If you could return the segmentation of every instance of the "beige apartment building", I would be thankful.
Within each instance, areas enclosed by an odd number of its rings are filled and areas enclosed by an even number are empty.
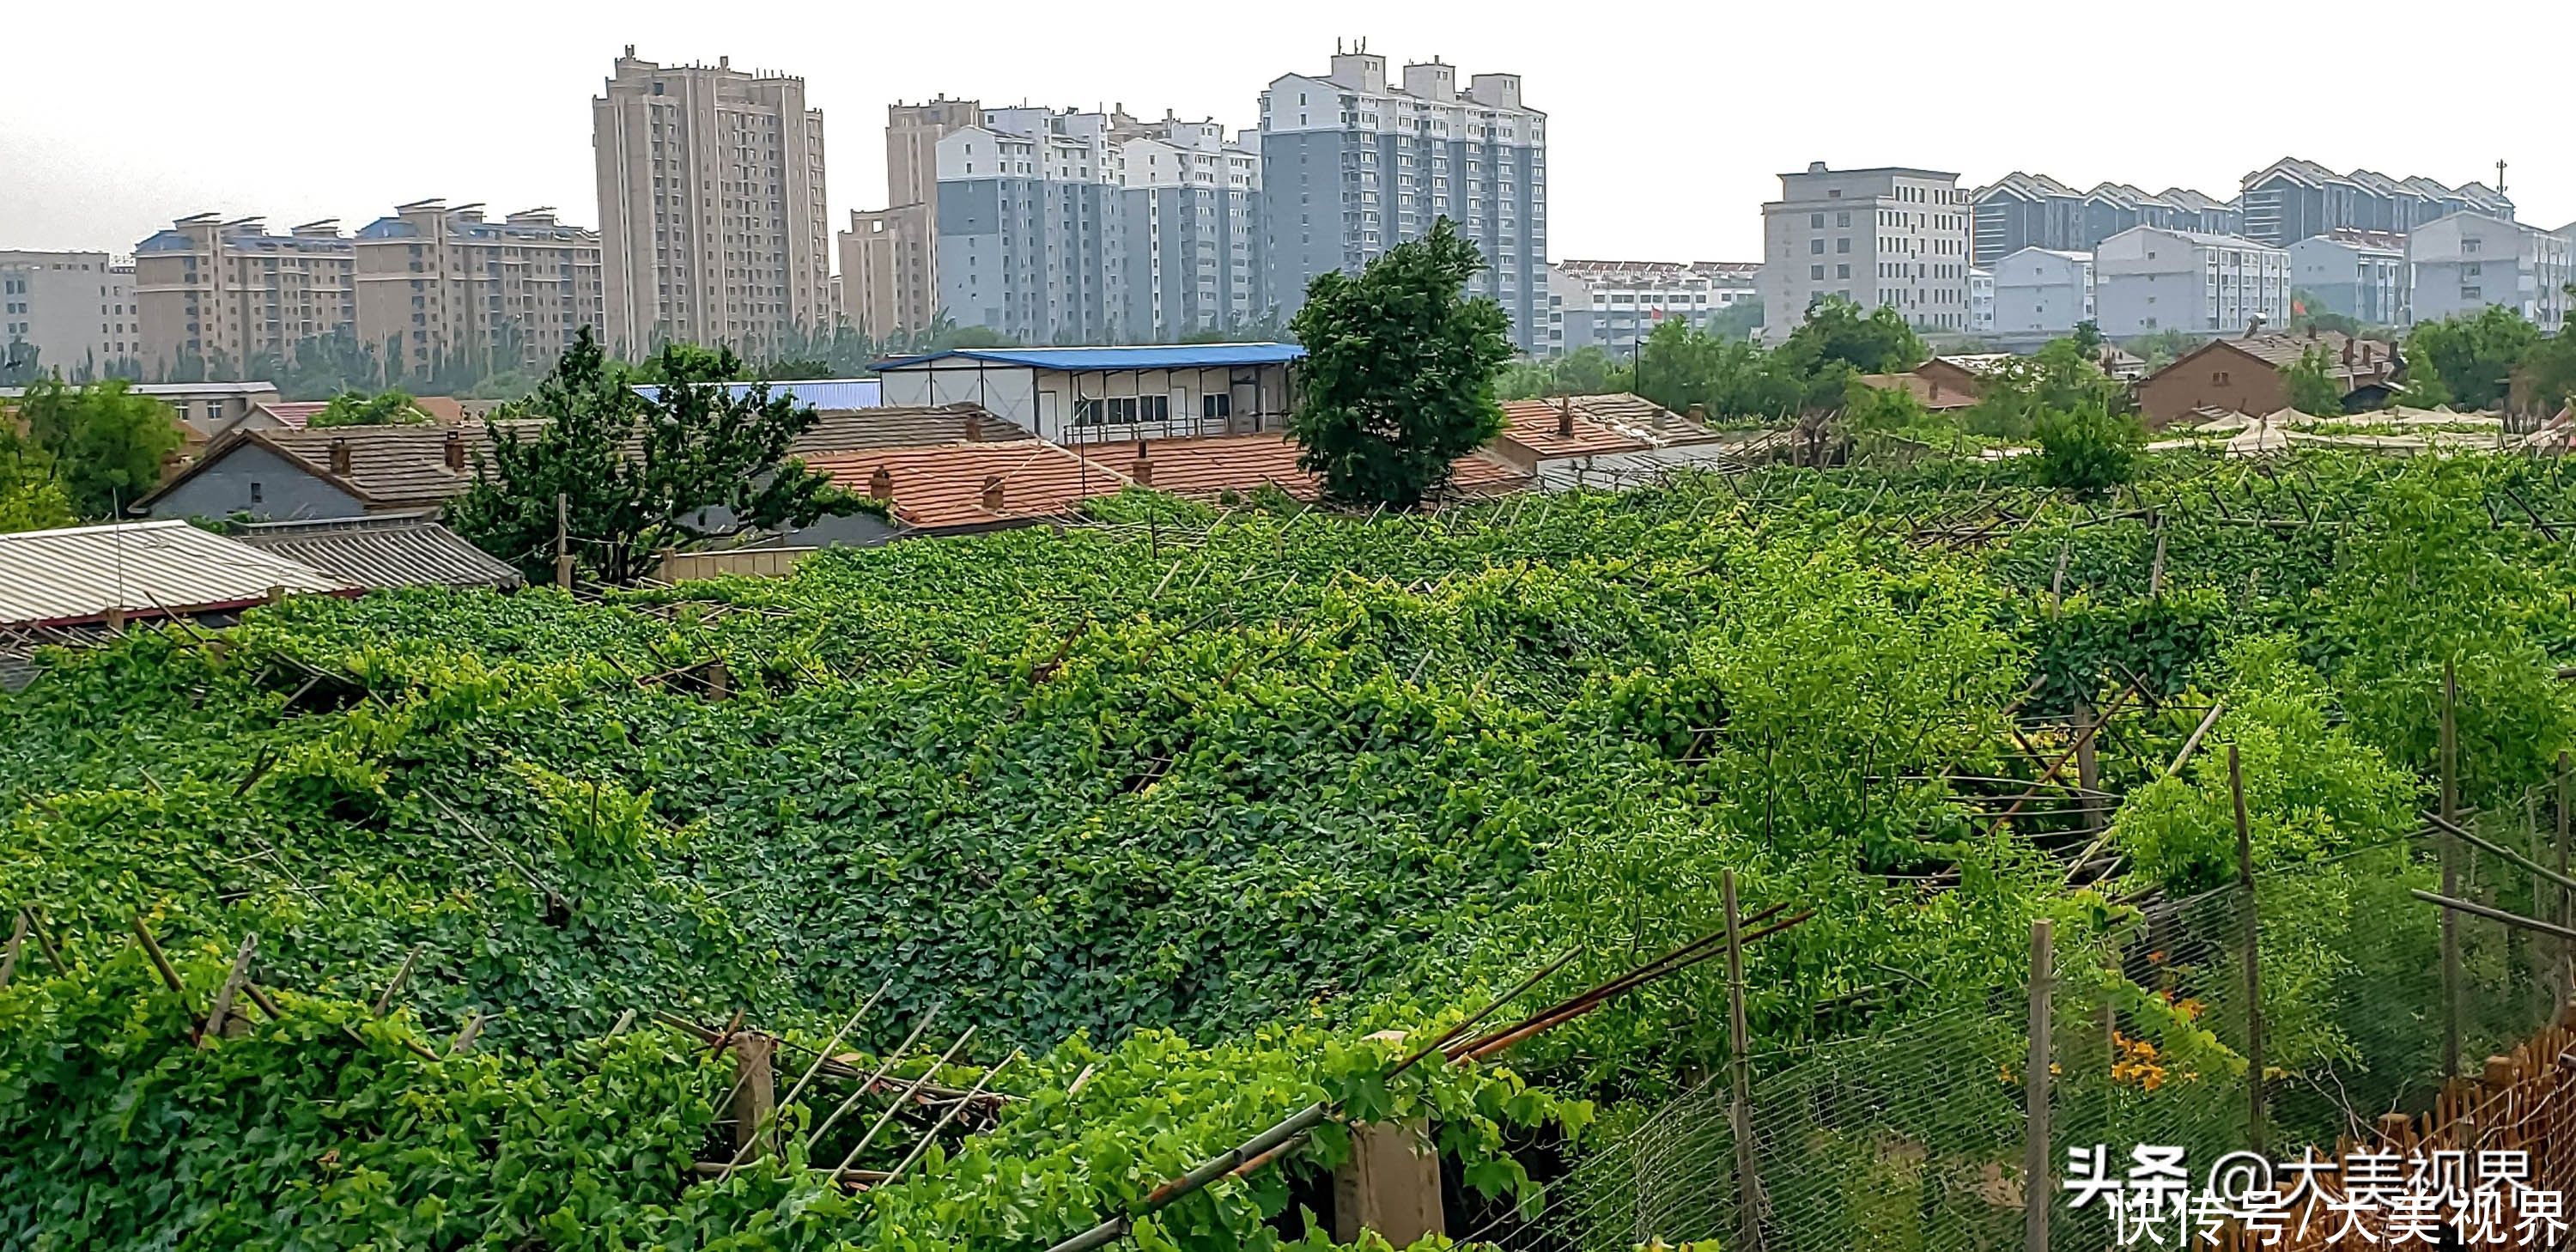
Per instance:
[[[1955,173],[1894,167],[1834,171],[1818,161],[1799,173],[1781,174],[1782,199],[1762,205],[1766,246],[1758,281],[1765,307],[1764,338],[1776,344],[1803,322],[1811,302],[1823,297],[1847,298],[1864,310],[1892,307],[1919,331],[1966,333],[1970,323],[1969,274],[1972,206]]]
[[[806,105],[801,77],[733,70],[723,57],[715,65],[665,66],[638,59],[629,45],[593,108],[606,333],[613,346],[636,355],[665,340],[729,344],[748,354],[759,354],[796,330],[823,331],[832,317],[822,113]]]
[[[529,209],[490,222],[479,203],[451,206],[434,199],[406,204],[358,231],[354,240],[357,334],[382,354],[388,369],[419,375],[440,361],[480,360],[497,370],[522,365],[543,368],[555,360],[583,326],[599,327],[604,311],[599,233],[559,223],[552,208]]]
[[[71,377],[94,373],[141,355],[140,336],[132,263],[103,252],[0,250],[0,365],[20,364],[32,357],[35,369],[53,371]]]
[[[263,353],[283,358],[303,339],[354,326],[356,317],[354,246],[333,219],[306,223],[283,235],[270,233],[260,217],[230,220],[212,213],[183,218],[136,246],[134,292],[140,312],[140,356],[147,368],[163,372],[184,361],[202,361],[219,374],[238,371]]]
[[[886,129],[888,209],[852,212],[850,229],[837,238],[844,293],[844,316],[858,331],[877,339],[925,329],[941,311],[936,269],[938,142],[951,132],[983,123],[980,102],[941,97],[920,104],[890,104]]]

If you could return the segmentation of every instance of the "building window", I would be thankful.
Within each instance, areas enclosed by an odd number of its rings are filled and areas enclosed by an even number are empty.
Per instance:
[[[2230,374],[2226,371],[2213,371],[2213,385],[2220,386],[2230,385]]]
[[[1810,240],[1810,249],[1811,255],[1823,255],[1825,250],[1825,242],[1821,237]]]
[[[1824,271],[1825,267],[1821,264],[1811,265],[1811,279],[1821,281],[1825,276]]]
[[[1202,395],[1202,417],[1209,419],[1224,419],[1230,417],[1230,393],[1210,393]]]

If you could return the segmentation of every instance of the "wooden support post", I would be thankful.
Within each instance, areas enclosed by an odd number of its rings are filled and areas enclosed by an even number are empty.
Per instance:
[[[735,1036],[731,1044],[735,1057],[737,1078],[731,1112],[734,1123],[735,1160],[753,1160],[767,1153],[775,1128],[775,1090],[772,1063],[775,1040],[756,1032],[746,1032]]]
[[[2150,572],[2150,598],[2160,598],[2166,559],[2166,541],[2163,516],[2159,512],[2155,520],[2154,535],[2155,543]]]
[[[2439,947],[2443,1029],[2442,1074],[2447,1080],[2460,1074],[2460,982],[2459,922],[2456,911],[2446,909],[2442,915]],[[2456,825],[2458,815],[2456,765],[2456,679],[2451,663],[2445,663],[2439,733],[2440,801],[2443,822]],[[2460,841],[2447,830],[2440,835],[2439,852],[2442,896],[2459,899]]]
[[[2228,765],[2234,820],[2240,888],[2243,894],[2243,982],[2246,1001],[2246,1027],[2249,1148],[2260,1155],[2266,1148],[2267,1132],[2265,1024],[2262,1011],[2259,954],[2259,918],[2250,837],[2237,744],[2228,745]]]
[[[234,1005],[248,982],[250,966],[256,951],[257,938],[255,934],[246,934],[229,969],[227,977],[218,992],[199,1037],[200,1045],[210,1038],[238,1036],[247,1029],[247,1018],[233,1014]]]
[[[1402,1124],[1370,1123],[1351,1126],[1349,1158],[1333,1173],[1335,1241],[1356,1244],[1363,1229],[1376,1232],[1395,1247],[1406,1247],[1426,1235],[1445,1232],[1438,1153],[1429,1148],[1429,1127],[1425,1119]]]
[[[2562,749],[2557,760],[2555,866],[2562,879],[2568,875],[2570,864],[2570,804],[2571,798],[2570,753]],[[2576,943],[2561,939],[2556,982],[2558,1011],[2563,1020],[2576,992],[2570,985],[2576,983]],[[2576,926],[2576,893],[2562,885],[2558,891],[2558,908],[2553,920],[2562,926]]]
[[[554,547],[555,586],[568,591],[573,587],[573,561],[569,551],[568,504],[568,493],[558,493],[556,500],[556,517]]]
[[[2083,831],[2088,837],[2099,830],[2100,816],[2093,793],[2099,790],[2100,776],[2095,742],[2094,713],[2089,697],[2079,700],[2075,708],[2076,758],[2079,785],[2086,794],[2082,797]]]
[[[1762,1198],[1751,1122],[1749,1048],[1749,1030],[1745,1003],[1742,934],[1734,870],[1729,869],[1722,874],[1722,896],[1726,927],[1726,952],[1731,1088],[1729,1123],[1733,1143],[1738,1187],[1738,1247],[1750,1252],[1759,1252],[1762,1246]]]
[[[2048,1252],[2052,1192],[2050,1167],[2052,1152],[2051,1096],[2053,961],[2053,923],[2047,918],[2034,919],[2031,932],[2028,1043],[2025,1084],[2026,1132],[2024,1171],[2025,1252]]]

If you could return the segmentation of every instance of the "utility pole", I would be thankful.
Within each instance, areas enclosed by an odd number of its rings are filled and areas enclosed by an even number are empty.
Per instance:
[[[568,549],[568,493],[559,492],[556,498],[556,514],[554,548],[555,583],[558,588],[569,591],[573,585],[573,561]]]

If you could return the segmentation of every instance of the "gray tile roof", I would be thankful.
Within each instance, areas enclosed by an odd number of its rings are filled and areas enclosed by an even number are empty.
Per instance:
[[[374,590],[417,586],[514,588],[524,580],[516,569],[488,555],[425,515],[385,515],[368,518],[246,524],[235,537],[247,545],[316,568],[353,586]]]

